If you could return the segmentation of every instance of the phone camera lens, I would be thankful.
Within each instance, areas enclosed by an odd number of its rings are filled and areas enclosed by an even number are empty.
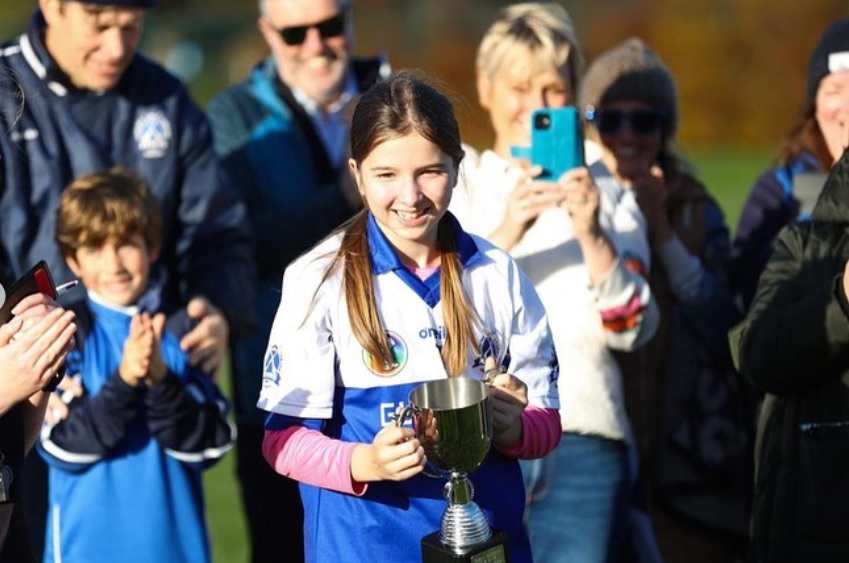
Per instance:
[[[551,124],[551,120],[550,116],[546,113],[539,113],[534,116],[534,129],[548,129]]]

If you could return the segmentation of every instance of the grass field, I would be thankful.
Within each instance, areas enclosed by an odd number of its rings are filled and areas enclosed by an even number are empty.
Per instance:
[[[235,455],[232,451],[224,460],[205,474],[205,481],[208,520],[213,544],[214,562],[219,563],[244,563],[248,561],[247,533],[237,488],[234,465]],[[771,154],[763,150],[735,151],[691,152],[687,156],[698,169],[700,177],[723,208],[730,229],[734,230],[742,206],[750,188],[758,174],[769,165]],[[221,379],[226,392],[229,387],[229,379],[226,375]],[[285,560],[286,546],[281,546],[281,561]]]
[[[248,563],[249,553],[246,525],[238,489],[238,484],[235,471],[235,451],[231,451],[216,465],[204,473],[204,484],[206,499],[206,510],[213,551],[213,562],[218,563]],[[220,379],[222,390],[225,394],[230,395],[230,380],[229,373],[224,373]],[[285,551],[285,546],[280,547]]]
[[[697,168],[700,178],[720,204],[725,214],[727,224],[733,232],[736,228],[741,209],[757,176],[770,166],[774,155],[768,150],[733,150],[694,152],[688,153],[688,158]]]

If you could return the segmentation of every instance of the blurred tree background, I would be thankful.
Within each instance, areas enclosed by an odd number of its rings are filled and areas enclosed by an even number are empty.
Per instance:
[[[774,147],[800,112],[804,94],[807,59],[820,33],[829,22],[849,15],[847,0],[588,0],[560,0],[573,17],[588,60],[627,37],[637,34],[650,43],[667,63],[677,79],[683,118],[678,140],[689,150]],[[385,50],[394,68],[417,67],[425,69],[455,88],[466,141],[478,146],[488,145],[491,135],[489,124],[477,104],[473,78],[475,49],[483,33],[499,8],[508,3],[502,0],[355,0],[358,54],[369,55]],[[257,0],[158,0],[158,7],[151,12],[142,49],[186,78],[197,100],[204,106],[214,93],[245,77],[253,63],[265,55],[266,49],[256,29]],[[5,0],[0,7],[0,30],[7,38],[21,31],[33,9],[36,0]]]

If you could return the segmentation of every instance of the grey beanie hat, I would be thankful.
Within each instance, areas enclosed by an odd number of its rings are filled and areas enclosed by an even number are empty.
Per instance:
[[[651,48],[638,38],[630,38],[600,55],[590,65],[583,79],[583,83],[579,96],[581,107],[585,110],[590,106],[597,109],[607,103],[619,100],[636,100],[646,103],[656,110],[664,112],[663,133],[665,138],[672,138],[676,132],[678,121],[678,108],[676,87],[670,71]]]

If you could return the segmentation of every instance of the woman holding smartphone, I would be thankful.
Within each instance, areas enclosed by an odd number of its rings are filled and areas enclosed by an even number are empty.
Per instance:
[[[625,407],[620,370],[611,351],[638,348],[653,335],[659,318],[644,273],[649,269],[649,249],[644,222],[633,193],[616,186],[598,186],[585,166],[576,168],[551,181],[539,181],[540,168],[511,158],[511,147],[530,144],[532,111],[541,108],[556,108],[575,103],[584,60],[570,19],[563,7],[553,3],[521,3],[504,8],[484,36],[476,57],[479,102],[489,113],[495,133],[494,147],[479,154],[469,147],[451,207],[465,229],[482,236],[511,253],[534,284],[544,304],[563,369],[558,383],[561,408],[561,443],[545,459],[522,461],[526,490],[526,522],[536,563],[577,561],[595,563],[614,561],[625,534],[633,479],[629,463],[631,429]]]

